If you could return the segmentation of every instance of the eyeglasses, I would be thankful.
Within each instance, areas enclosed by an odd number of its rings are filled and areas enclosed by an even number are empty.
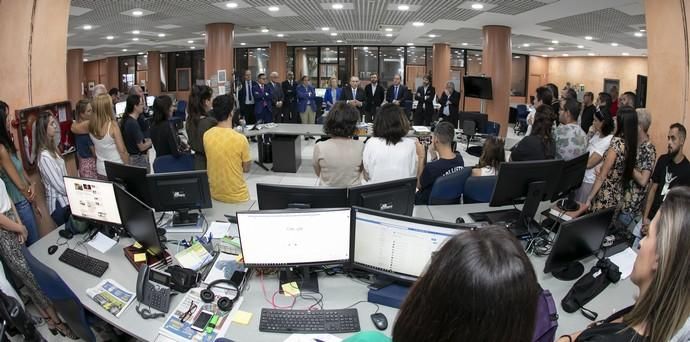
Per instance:
[[[188,309],[180,318],[181,322],[185,322],[187,320],[185,319],[191,318],[192,314],[195,312],[198,307],[195,302],[192,301],[189,308]]]

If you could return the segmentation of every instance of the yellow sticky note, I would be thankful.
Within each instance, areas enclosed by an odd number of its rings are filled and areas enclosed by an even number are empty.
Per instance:
[[[300,292],[299,288],[296,282],[290,282],[292,283],[287,283],[282,285],[282,288],[285,296],[299,296]]]
[[[238,262],[242,262],[243,258],[242,254],[238,254],[235,259],[237,263]]]
[[[146,254],[144,253],[136,253],[138,254],[134,254],[134,261],[137,262],[144,262],[148,259],[146,259]]]
[[[252,313],[240,310],[238,310],[235,314],[232,319],[233,322],[244,325],[248,325],[253,315]]]
[[[141,249],[143,247],[140,243],[136,242],[132,245],[132,246],[137,249]]]

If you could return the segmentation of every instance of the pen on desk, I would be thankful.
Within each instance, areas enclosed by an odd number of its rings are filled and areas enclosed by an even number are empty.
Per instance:
[[[316,342],[325,342],[325,341],[315,338],[313,340]]]

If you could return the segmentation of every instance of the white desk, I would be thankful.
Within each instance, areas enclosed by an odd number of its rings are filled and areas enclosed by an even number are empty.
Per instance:
[[[139,339],[146,341],[156,341],[159,327],[164,323],[164,318],[144,320],[135,312],[136,303],[132,303],[118,319],[104,310],[86,295],[85,290],[96,285],[101,280],[63,263],[57,259],[65,247],[52,256],[47,254],[47,248],[57,240],[57,229],[40,240],[29,248],[36,258],[55,270],[78,297],[87,309],[111,324]],[[272,307],[264,298],[260,281],[257,276],[252,276],[244,293],[244,301],[239,309],[253,313],[253,317],[247,326],[232,323],[226,336],[238,342],[249,341],[282,341],[289,335],[270,333],[260,333],[258,328],[261,309]],[[337,309],[346,307],[358,301],[366,301],[368,289],[365,284],[342,275],[330,276],[319,274],[320,290],[324,297],[324,309]],[[560,307],[560,302],[574,282],[563,282],[543,273],[545,258],[531,257],[540,284],[553,293],[560,314],[558,334],[568,333],[584,329],[589,322],[578,312],[572,314],[564,313]],[[75,247],[80,235],[69,242],[71,247],[83,252],[84,248],[88,248],[90,255],[110,263],[110,267],[102,277],[113,279],[131,291],[135,291],[136,271],[123,256],[122,248],[132,244],[132,239],[123,239],[104,255],[88,247]],[[604,318],[614,311],[632,304],[635,288],[629,280],[624,280],[616,284],[610,285],[606,290],[586,306],[600,314],[600,318]],[[456,217],[463,216],[466,222],[471,222],[467,214],[471,212],[490,210],[485,204],[471,204],[473,205],[416,206],[414,210],[415,217],[455,222]],[[224,204],[214,201],[214,208],[204,211],[208,220],[224,220],[223,215],[256,208],[253,201],[235,205]],[[362,303],[357,306],[362,331],[376,330],[369,317],[375,310],[375,306],[369,303]],[[387,316],[390,326],[383,332],[390,336],[398,309],[381,306],[379,310]],[[278,287],[277,276],[264,277],[264,285],[269,299]],[[294,309],[305,309],[315,302],[298,298]],[[180,302],[184,295],[180,294],[174,297],[171,303],[171,311]],[[278,294],[277,299],[279,305],[286,305],[290,303],[284,296]],[[584,263],[588,270],[595,262],[590,259]],[[189,236],[170,236],[170,240]]]

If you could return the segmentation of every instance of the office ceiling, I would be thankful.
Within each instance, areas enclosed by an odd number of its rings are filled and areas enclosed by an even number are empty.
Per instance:
[[[482,49],[482,27],[486,25],[504,25],[512,28],[513,52],[549,56],[571,55],[645,55],[647,48],[643,0],[342,0],[237,0],[229,1],[207,0],[72,0],[69,22],[68,48],[84,48],[85,58],[93,60],[109,56],[126,55],[153,50],[174,51],[205,48],[205,24],[219,22],[235,23],[235,46],[266,47],[272,41],[283,41],[295,46],[318,45],[389,45],[402,46],[410,43],[427,46],[439,42],[449,43],[452,47]],[[483,6],[481,10],[473,9],[478,3]],[[342,9],[333,9],[334,4],[342,5]]]

